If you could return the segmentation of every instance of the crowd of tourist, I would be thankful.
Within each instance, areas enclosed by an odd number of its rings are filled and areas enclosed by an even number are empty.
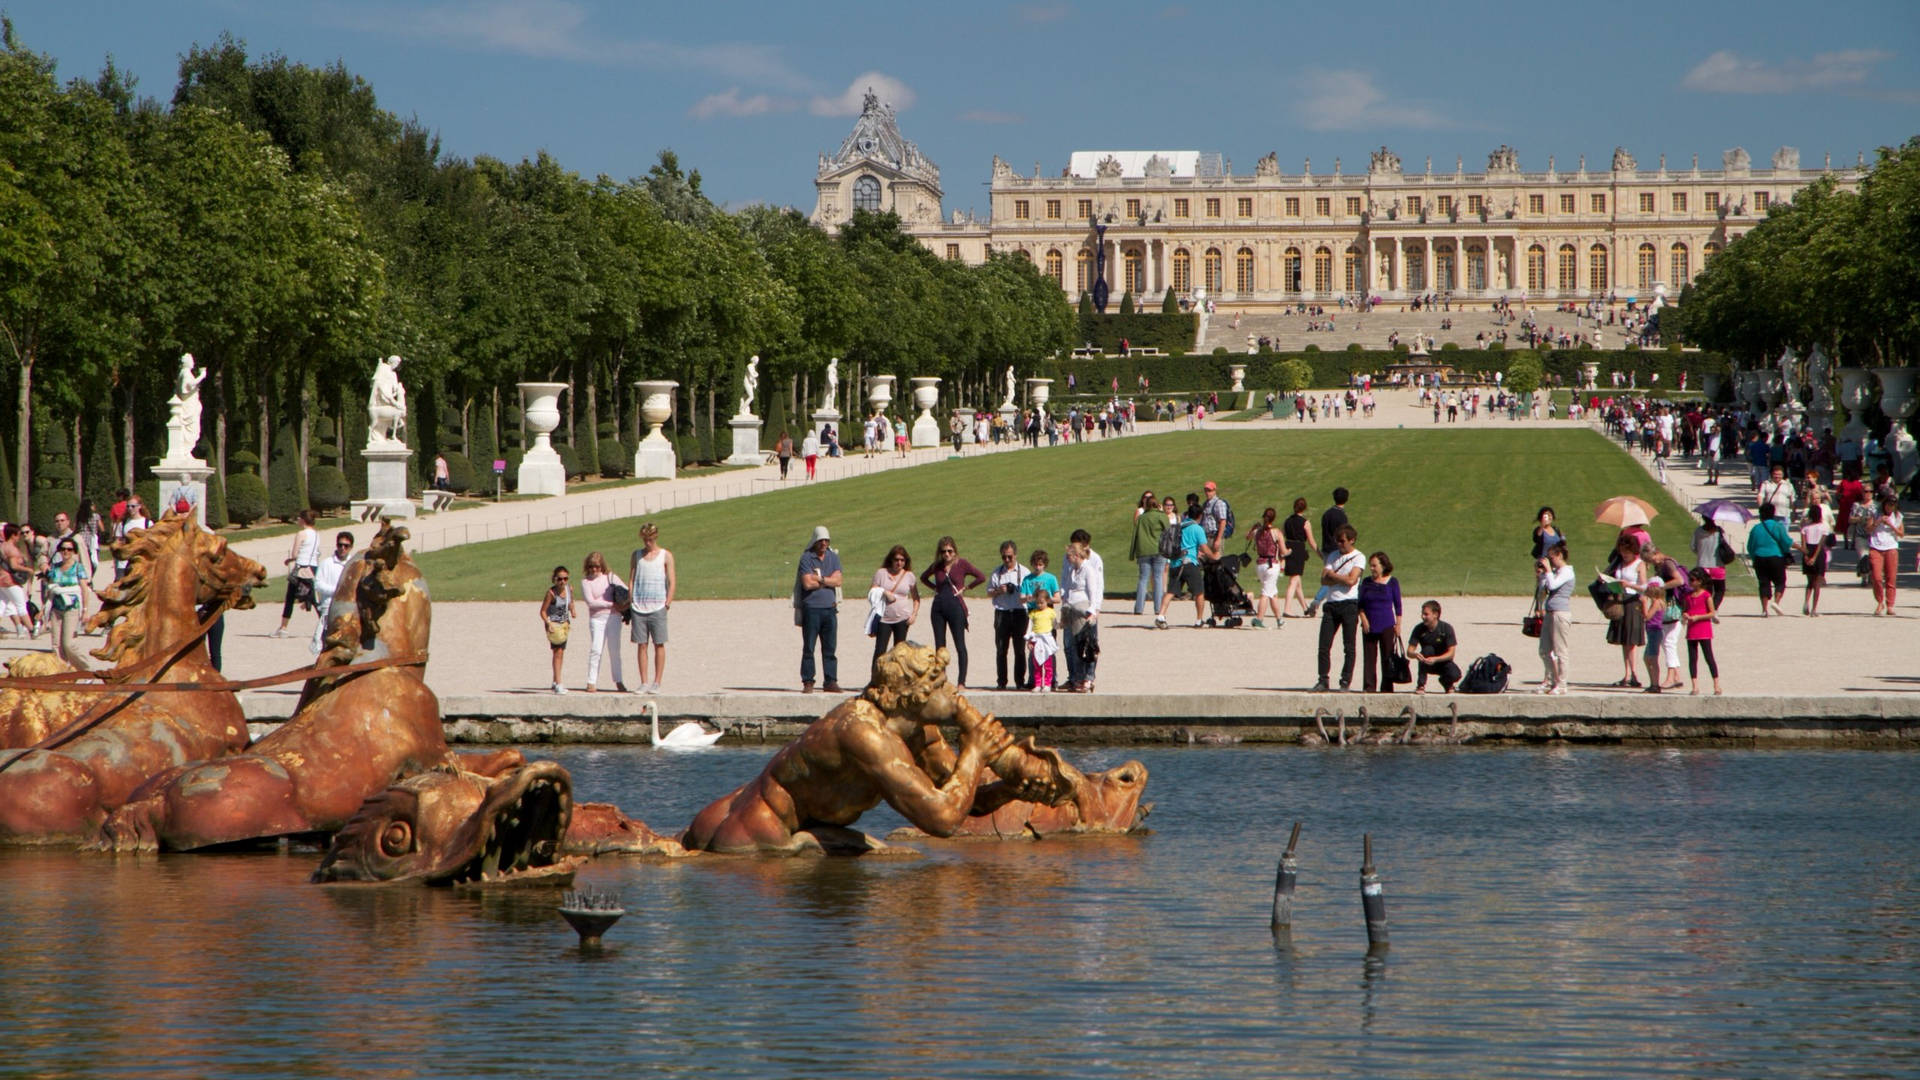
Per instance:
[[[51,533],[43,534],[29,522],[0,522],[0,636],[28,640],[47,638],[54,653],[78,669],[92,668],[79,643],[87,617],[99,606],[94,587],[101,582],[101,551],[109,548],[106,581],[116,580],[126,572],[126,563],[112,560],[110,545],[152,522],[142,497],[122,489],[104,516],[91,500],[81,500],[73,513],[56,512]]]

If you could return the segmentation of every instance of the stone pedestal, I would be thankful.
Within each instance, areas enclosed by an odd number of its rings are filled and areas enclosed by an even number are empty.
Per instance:
[[[561,418],[557,404],[559,394],[568,387],[565,383],[527,383],[517,384],[522,394],[523,416],[534,437],[534,444],[524,454],[516,475],[517,491],[522,494],[560,495],[565,493],[566,484],[565,466],[549,441]]]
[[[158,482],[159,504],[149,509],[155,516],[163,515],[174,507],[183,494],[192,506],[197,523],[204,528],[206,524],[207,481],[214,471],[203,461],[189,458],[184,460],[163,461],[152,469]]]
[[[953,412],[961,422],[962,429],[960,439],[963,446],[977,442],[975,429],[976,421],[976,410],[965,408],[956,408]]]
[[[761,450],[762,421],[757,416],[749,415],[735,415],[730,421],[733,435],[732,453],[723,461],[726,465],[759,465],[764,463],[765,457]]]
[[[914,377],[910,379],[912,386],[912,401],[914,406],[920,410],[911,427],[910,442],[914,448],[935,447],[942,445],[944,433],[939,422],[934,419],[931,411],[938,398],[938,385],[941,380],[937,377]]]
[[[408,496],[408,463],[414,452],[403,445],[384,445],[363,449],[362,455],[366,463],[368,497],[352,503],[355,516],[365,519],[378,517],[407,518],[415,517],[416,505]]]
[[[1024,437],[1024,432],[1020,430],[1020,408],[1010,400],[1005,402],[996,410],[1003,423],[1003,428],[1006,433],[1005,438],[1017,443]]]
[[[650,429],[637,448],[634,461],[634,475],[638,478],[674,478],[677,473],[677,461],[674,448],[664,435],[662,426],[672,413],[672,394],[679,384],[672,380],[645,380],[634,383],[642,401],[639,409],[642,420],[650,425]]]

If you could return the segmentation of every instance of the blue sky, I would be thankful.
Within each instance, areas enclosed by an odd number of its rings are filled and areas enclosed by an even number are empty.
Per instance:
[[[1472,170],[1501,142],[1518,148],[1523,169],[1544,169],[1549,153],[1566,170],[1584,153],[1597,169],[1623,144],[1642,162],[1717,167],[1721,151],[1742,144],[1760,166],[1780,144],[1797,146],[1807,167],[1920,134],[1920,1],[1620,3],[1557,12],[1557,5],[1481,4],[1090,3],[1067,0],[1007,4],[609,3],[569,0],[235,2],[231,0],[0,0],[26,46],[57,58],[62,76],[91,76],[109,53],[153,96],[171,97],[180,54],[229,30],[257,57],[276,51],[315,65],[339,59],[373,85],[383,106],[439,131],[446,154],[519,159],[544,149],[582,175],[637,176],[668,146],[703,173],[711,196],[734,206],[760,201],[811,208],[816,154],[838,146],[869,83],[897,105],[903,129],[942,169],[947,209],[985,208],[984,187],[996,152],[1022,172],[1058,173],[1072,149],[1220,150],[1244,173],[1271,149],[1286,169],[1363,169],[1367,151],[1387,143],[1415,170],[1430,155],[1439,171],[1463,154]]]

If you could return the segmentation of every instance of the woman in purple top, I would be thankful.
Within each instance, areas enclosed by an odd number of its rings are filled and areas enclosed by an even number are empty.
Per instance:
[[[959,556],[952,536],[944,536],[937,543],[936,559],[921,576],[921,581],[933,594],[931,616],[936,648],[945,648],[950,631],[953,639],[953,651],[958,661],[957,688],[964,691],[968,667],[968,656],[965,637],[968,620],[964,597],[966,591],[985,582],[987,578],[972,564]]]
[[[1392,577],[1393,565],[1384,551],[1376,551],[1368,559],[1369,576],[1360,582],[1358,598],[1363,660],[1362,686],[1363,692],[1391,692],[1392,685],[1388,677],[1390,658],[1399,641],[1402,601],[1399,583]]]

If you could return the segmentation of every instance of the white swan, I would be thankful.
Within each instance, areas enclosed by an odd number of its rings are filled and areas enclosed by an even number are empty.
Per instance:
[[[687,721],[677,726],[664,737],[661,735],[657,703],[649,701],[642,706],[651,718],[651,742],[654,747],[670,749],[695,749],[713,746],[722,736],[725,730],[707,732],[698,721]]]

